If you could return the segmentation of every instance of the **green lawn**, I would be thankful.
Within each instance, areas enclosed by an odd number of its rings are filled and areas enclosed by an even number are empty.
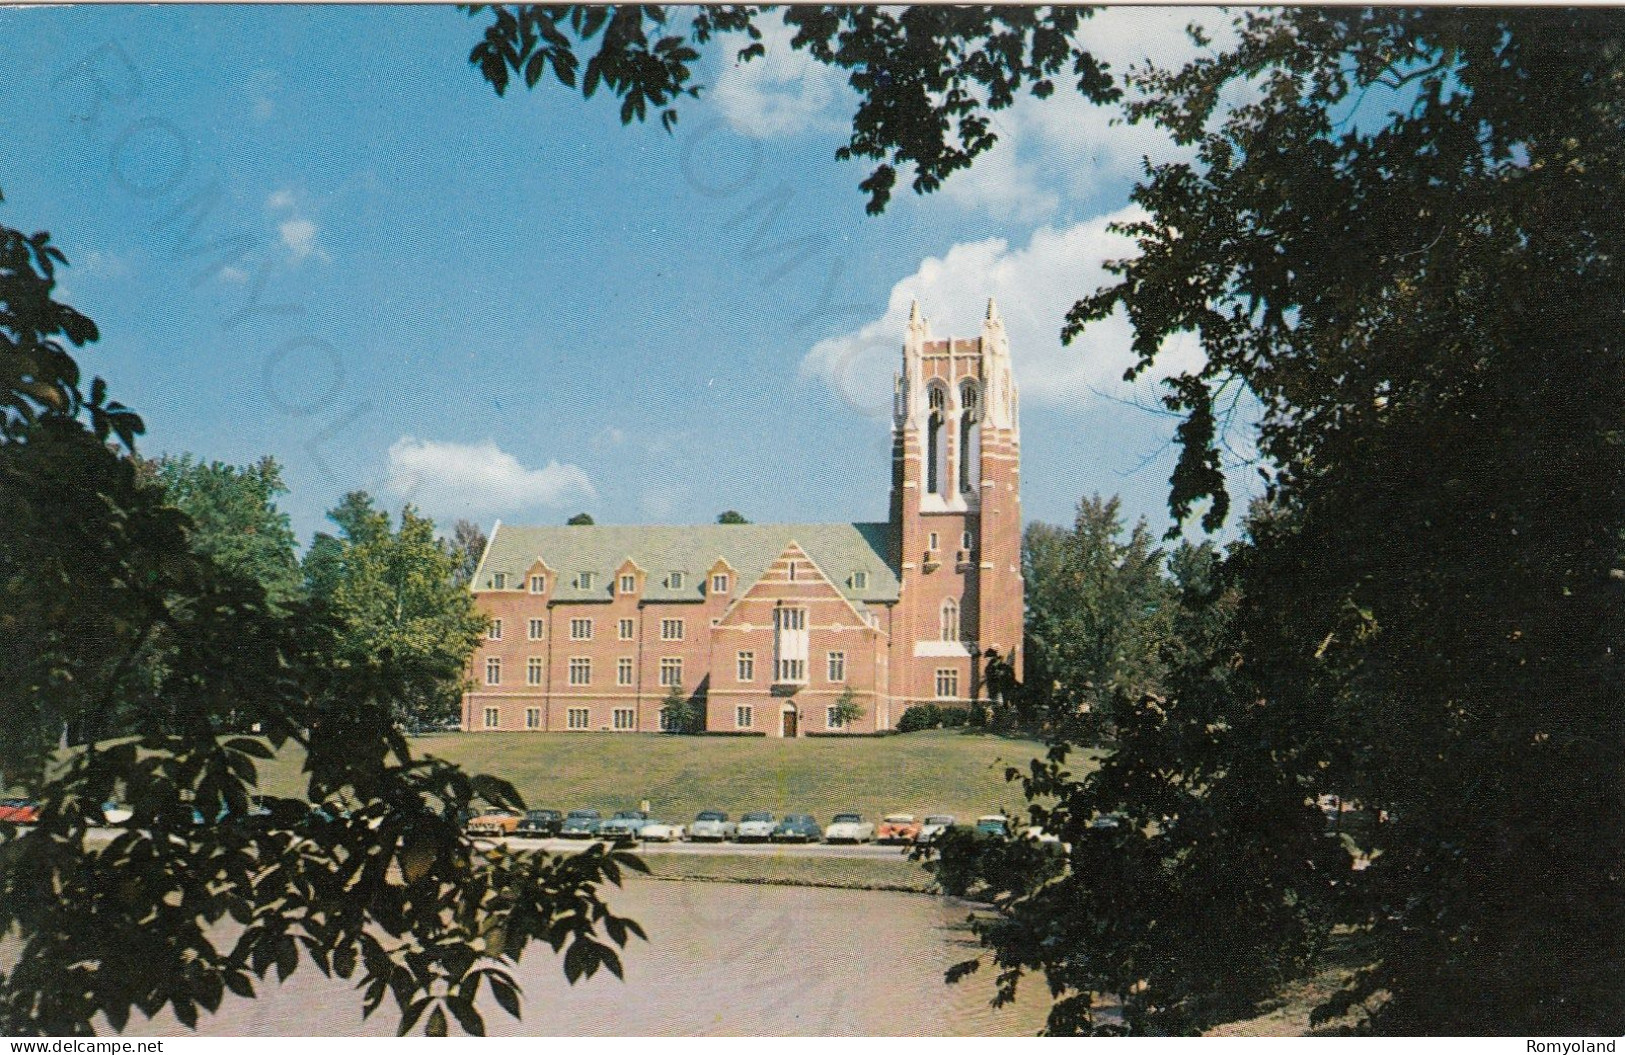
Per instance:
[[[1022,767],[1044,751],[1040,743],[958,731],[939,730],[880,738],[804,739],[697,737],[602,733],[492,733],[427,736],[411,740],[416,753],[434,756],[512,781],[530,806],[564,809],[592,806],[604,811],[635,807],[645,798],[658,816],[687,822],[701,809],[722,809],[735,816],[749,809],[811,813],[826,825],[835,812],[855,810],[874,820],[888,812],[950,812],[964,820],[1003,808],[1021,814],[1024,803],[1017,786],[1004,781],[1006,765]],[[299,755],[285,751],[275,762],[262,764],[261,786],[270,794],[299,795]]]

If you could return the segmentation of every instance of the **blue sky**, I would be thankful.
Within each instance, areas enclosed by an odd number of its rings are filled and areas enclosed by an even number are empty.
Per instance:
[[[100,324],[104,338],[81,361],[148,420],[144,453],[183,452],[240,463],[275,454],[293,491],[283,502],[305,540],[345,490],[366,488],[392,507],[411,499],[447,526],[455,517],[555,524],[582,508],[611,523],[701,522],[730,507],[757,521],[883,519],[887,503],[889,396],[908,300],[917,295],[939,335],[973,335],[990,293],[1007,316],[1023,403],[1024,502],[1029,519],[1066,521],[1080,495],[1119,492],[1128,510],[1163,528],[1173,422],[1155,411],[1156,383],[1123,384],[1128,327],[1111,319],[1070,350],[1057,340],[1064,311],[1103,280],[1100,261],[1127,251],[1104,227],[1123,212],[1141,158],[1171,149],[1154,130],[1112,124],[1112,113],[1072,98],[1023,103],[998,118],[1001,146],[934,196],[899,195],[883,217],[865,215],[861,165],[834,161],[853,107],[840,77],[789,51],[784,32],[770,32],[768,59],[736,67],[728,47],[706,60],[704,99],[684,105],[677,134],[617,122],[613,99],[583,100],[555,87],[498,99],[464,60],[483,25],[448,7],[300,8],[269,5],[11,9],[0,11],[0,56],[12,74],[1,93],[3,222],[51,232],[70,257],[61,293]],[[1223,24],[1206,11],[1114,9],[1085,27],[1085,39],[1120,67],[1152,53],[1170,62],[1191,53],[1180,30],[1192,18]],[[1169,366],[1196,362],[1196,348],[1175,342]]]

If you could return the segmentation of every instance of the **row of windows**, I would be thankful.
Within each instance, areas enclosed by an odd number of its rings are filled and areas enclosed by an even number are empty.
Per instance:
[[[959,607],[954,600],[944,600],[940,614],[940,634],[943,641],[956,641],[960,639]],[[805,609],[777,609],[775,613],[775,628],[781,631],[805,631]],[[686,625],[683,619],[666,618],[661,620],[660,639],[664,641],[681,641],[685,639]],[[570,640],[593,640],[594,620],[590,618],[571,618],[570,623]],[[528,640],[537,641],[544,639],[544,620],[533,618],[528,621]],[[618,638],[624,641],[633,640],[635,636],[634,619],[619,619]],[[503,640],[503,620],[494,619],[488,632],[489,640]]]
[[[636,729],[636,713],[634,708],[614,708],[611,715],[612,728],[621,731]],[[567,709],[567,729],[584,730],[590,728],[590,709],[585,707],[572,707]],[[749,705],[736,706],[736,728],[753,729],[753,707]],[[526,707],[523,726],[528,730],[542,729],[542,709],[538,707]],[[826,729],[843,729],[847,724],[841,720],[838,706],[826,707]],[[500,710],[496,707],[485,707],[483,715],[485,729],[495,729],[500,727]],[[676,725],[675,717],[669,714],[667,708],[661,708],[659,715],[661,730],[672,731]]]
[[[680,686],[682,682],[682,662],[680,658],[668,657],[660,659],[659,684],[664,687]],[[780,659],[775,669],[775,681],[805,681],[805,661],[797,659]],[[592,661],[587,657],[573,657],[568,660],[568,677],[570,685],[590,685]],[[826,654],[826,677],[829,682],[844,682],[847,677],[845,651],[831,651]],[[755,677],[755,653],[741,650],[736,656],[736,671],[739,682],[752,682]],[[526,685],[539,686],[544,683],[544,665],[542,657],[528,657],[526,663]],[[632,686],[634,675],[634,660],[628,656],[617,659],[617,685]],[[502,663],[501,657],[487,657],[485,670],[487,686],[501,685]]]
[[[572,587],[581,590],[593,590],[596,579],[596,572],[579,572],[572,578]],[[711,576],[710,582],[712,594],[725,594],[729,592],[729,576],[723,572]],[[663,582],[664,587],[674,590],[683,589],[687,574],[681,571],[671,571]],[[529,592],[533,594],[544,594],[547,588],[546,576],[542,574],[529,575]],[[636,592],[636,576],[628,574],[619,576],[618,587],[621,594],[630,594]],[[499,572],[492,575],[491,584],[493,589],[501,590],[507,588],[507,574]]]
[[[974,535],[968,530],[962,533],[960,548],[968,552],[974,550]],[[937,532],[929,532],[927,549],[935,551],[940,548],[939,543],[939,536]]]

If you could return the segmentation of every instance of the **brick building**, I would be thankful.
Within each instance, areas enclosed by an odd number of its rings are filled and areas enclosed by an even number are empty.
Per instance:
[[[1003,323],[992,301],[979,338],[937,339],[914,306],[895,385],[890,520],[876,523],[635,526],[494,527],[471,588],[492,622],[489,638],[476,653],[462,719],[464,730],[663,730],[662,704],[673,687],[704,704],[707,732],[777,736],[876,732],[894,727],[908,705],[924,702],[962,704],[982,696],[980,654],[993,647],[1020,667],[1023,619],[1018,398]],[[833,711],[847,689],[864,712],[862,719],[842,726]]]

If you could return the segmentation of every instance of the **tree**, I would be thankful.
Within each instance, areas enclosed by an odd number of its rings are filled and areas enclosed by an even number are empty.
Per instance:
[[[398,663],[340,662],[340,623],[322,603],[295,598],[280,612],[259,581],[193,548],[198,527],[137,472],[133,443],[143,423],[96,379],[86,397],[69,346],[96,340],[94,323],[53,298],[55,268],[66,262],[47,236],[0,230],[0,666],[0,782],[40,801],[39,822],[28,830],[0,822],[0,938],[9,950],[0,971],[0,1032],[8,1036],[87,1034],[101,1015],[115,1029],[168,1008],[188,1027],[230,993],[249,997],[273,974],[284,980],[301,965],[356,982],[367,1015],[391,997],[401,1015],[401,1031],[484,1030],[474,1001],[483,984],[509,1013],[520,1013],[513,967],[535,941],[563,952],[567,977],[620,969],[614,947],[643,932],[603,903],[599,887],[642,865],[633,857],[596,848],[569,858],[477,848],[460,832],[459,813],[475,800],[520,806],[511,787],[434,759],[415,759],[391,721],[398,700],[419,696],[423,671]],[[313,816],[304,801],[272,799],[270,819],[248,821],[258,763],[286,744],[304,749],[304,795],[328,808]],[[119,701],[150,719],[127,738],[55,753],[62,728],[94,726]],[[88,839],[103,802],[117,796],[134,810],[128,826],[111,842]],[[256,724],[263,738],[228,734],[238,721]],[[165,650],[161,663],[142,663],[155,642]]]
[[[567,522],[567,526],[590,526],[595,523],[593,517],[589,514],[585,512],[581,512],[570,517]]]
[[[1124,538],[1119,499],[1102,500],[1098,495],[1080,501],[1071,530],[1035,522],[1025,530],[1022,553],[1027,602],[1026,623],[1028,682],[1035,691],[1017,695],[1017,706],[1033,712],[1042,707],[1050,720],[1075,725],[1075,736],[1094,741],[1109,733],[1105,720],[1109,702],[1120,692],[1135,697],[1158,690],[1161,672],[1158,651],[1167,633],[1167,616],[1173,599],[1162,574],[1163,558],[1142,518]]]
[[[865,708],[856,701],[856,692],[848,685],[838,697],[834,709],[835,725],[843,728],[848,727],[861,720],[866,714]]]
[[[328,516],[341,529],[338,537],[318,533],[307,558],[311,595],[323,602],[342,623],[339,660],[358,666],[398,666],[415,671],[414,694],[395,699],[397,722],[412,729],[435,725],[455,717],[466,684],[468,664],[488,625],[467,589],[456,581],[457,558],[436,539],[434,523],[408,506],[402,509],[398,530],[392,530],[388,514],[377,509],[369,495],[353,491]]]
[[[451,551],[454,559],[453,580],[458,586],[467,586],[472,580],[484,553],[488,540],[479,525],[467,519],[459,519],[454,523]]]
[[[1078,883],[1096,867],[1099,886],[1011,899],[989,939],[1006,983],[1041,967],[1059,996],[1051,1029],[1193,1030],[1251,1007],[1270,987],[1307,970],[1334,924],[1354,929],[1372,962],[1326,1010],[1365,1005],[1367,1028],[1396,1032],[1618,1033],[1623,1022],[1616,953],[1594,936],[1624,932],[1622,805],[1620,527],[1625,521],[1620,195],[1625,80],[1618,15],[1604,10],[1295,9],[1241,14],[1234,46],[1178,69],[1136,72],[1127,117],[1166,127],[1195,157],[1150,165],[1134,196],[1148,218],[1126,226],[1139,252],[1069,315],[1067,337],[1121,309],[1132,322],[1142,373],[1176,334],[1196,334],[1204,365],[1172,378],[1167,403],[1181,418],[1170,509],[1217,529],[1230,513],[1220,450],[1231,409],[1246,395],[1262,407],[1257,437],[1269,499],[1219,573],[1235,615],[1193,622],[1214,632],[1205,655],[1185,654],[1160,699],[1115,699],[1119,747],[1099,776],[1072,782],[1059,756],[1030,775],[1029,791],[1056,793]],[[1071,45],[1076,12],[796,8],[794,47],[851,73],[861,103],[843,156],[884,159],[864,183],[872,210],[884,209],[899,161],[915,164],[915,190],[929,191],[993,143],[986,119],[1023,89],[1046,96],[1062,58],[1072,59],[1086,95],[1110,97],[1106,72]],[[727,7],[651,44],[644,24],[663,25],[661,9],[500,8],[471,59],[500,93],[512,74],[576,83],[574,40],[603,39],[580,84],[615,91],[627,122],[692,91],[690,65],[714,32],[749,29],[760,8]],[[1382,818],[1354,857],[1328,850],[1315,800],[1328,793]],[[1094,1019],[1097,996],[1122,998],[1121,1026]],[[1124,813],[1131,823],[1089,829],[1102,813]]]
[[[217,461],[205,463],[188,454],[138,462],[138,472],[150,475],[173,505],[185,513],[192,523],[192,547],[225,568],[238,572],[261,583],[272,606],[282,606],[299,595],[303,587],[296,550],[296,541],[288,515],[276,508],[277,497],[288,493],[278,462],[268,455],[253,465],[238,467]]]
[[[705,720],[704,708],[698,699],[684,693],[679,686],[672,686],[662,701],[661,708],[663,715],[662,731],[678,734],[690,735],[703,731]]]
[[[734,525],[741,525],[750,523],[744,516],[736,511],[730,509],[720,514],[717,518],[717,524]]]

